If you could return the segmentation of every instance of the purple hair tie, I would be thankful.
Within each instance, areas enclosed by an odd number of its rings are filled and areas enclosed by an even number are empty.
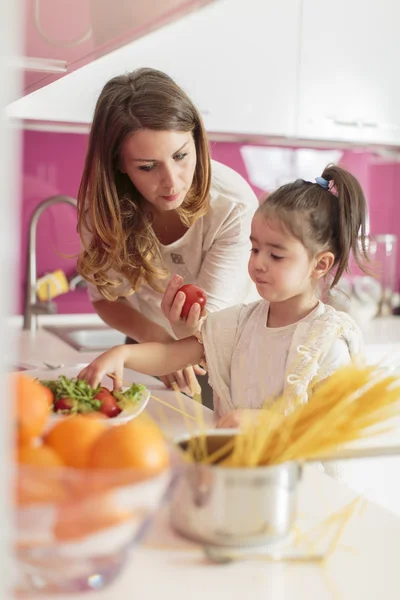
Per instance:
[[[316,183],[331,193],[336,197],[338,197],[338,191],[335,183],[333,179],[329,180],[324,179],[326,178],[320,177],[316,177],[318,178],[315,178]]]
[[[335,183],[333,179],[329,181],[329,186],[328,188],[331,193],[336,197],[338,197],[338,191]]]

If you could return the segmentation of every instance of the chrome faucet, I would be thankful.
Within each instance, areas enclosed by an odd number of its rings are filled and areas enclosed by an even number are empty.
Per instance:
[[[28,255],[28,268],[25,292],[25,298],[23,328],[25,330],[36,331],[37,325],[37,315],[42,314],[55,314],[57,311],[57,305],[51,301],[50,294],[48,302],[42,302],[38,301],[36,292],[37,276],[36,247],[37,227],[38,221],[42,213],[49,207],[55,204],[64,203],[77,207],[77,201],[71,197],[60,195],[46,199],[37,206],[30,219],[29,232]]]

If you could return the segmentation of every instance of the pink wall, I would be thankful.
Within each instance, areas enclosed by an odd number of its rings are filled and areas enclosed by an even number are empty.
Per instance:
[[[19,279],[19,303],[16,312],[22,313],[27,257],[28,223],[33,210],[44,199],[54,195],[63,194],[76,198],[85,155],[87,140],[87,135],[25,131],[23,141],[23,183],[21,211],[21,263]],[[343,156],[342,164],[357,176],[363,185],[370,207],[372,233],[395,233],[400,237],[400,205],[398,201],[400,186],[400,165],[396,163],[382,163],[371,153],[346,150]],[[76,231],[76,210],[68,205],[57,205],[47,210],[40,218],[38,229],[37,260],[38,276],[61,267],[69,277],[74,274],[76,259],[68,256],[76,254],[79,250],[79,243]],[[216,143],[212,142],[212,157],[230,166],[247,178],[246,169],[240,153],[240,145],[232,143]],[[59,313],[79,313],[94,312],[83,289],[58,297],[56,300]],[[400,254],[397,270],[400,274]],[[260,189],[255,188],[256,193],[261,193]]]
[[[87,135],[49,133],[26,131],[23,138],[23,178],[21,214],[21,247],[19,300],[18,313],[22,312],[26,273],[28,245],[28,228],[29,220],[36,206],[46,198],[56,195],[63,194],[76,198],[85,156],[87,141]],[[76,230],[76,210],[69,205],[57,204],[46,210],[40,218],[37,233],[37,271],[39,276],[59,268],[63,269],[68,276],[72,276],[75,272],[76,258],[64,258],[76,254],[79,250],[79,240]],[[79,290],[56,298],[59,313],[84,313],[92,310],[85,291]]]

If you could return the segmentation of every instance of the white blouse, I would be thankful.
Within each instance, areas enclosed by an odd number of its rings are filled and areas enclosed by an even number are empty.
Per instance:
[[[219,416],[231,410],[243,408],[261,408],[268,399],[272,403],[274,398],[284,392],[288,400],[288,410],[292,409],[295,403],[307,403],[311,384],[315,384],[327,377],[360,353],[361,345],[361,333],[353,321],[347,314],[337,311],[321,302],[307,317],[292,325],[274,330],[267,327],[268,302],[262,300],[251,304],[232,307],[208,316],[202,325],[201,332],[210,384],[214,392],[214,408]]]
[[[259,308],[245,324],[233,351],[230,373],[231,381],[231,393],[232,401],[235,407],[261,408],[266,402],[270,404],[283,393],[287,362],[291,344],[298,322],[284,327],[271,328],[267,326],[268,312],[268,304],[260,301]],[[301,321],[307,321],[311,320],[317,309],[315,309]]]
[[[168,245],[160,245],[162,258],[165,267],[171,275],[178,274],[184,278],[184,283],[194,283],[203,289],[207,297],[207,311],[211,313],[239,303],[248,303],[258,297],[254,286],[248,274],[247,266],[251,246],[249,239],[252,218],[259,204],[257,198],[249,184],[236,172],[225,165],[212,160],[212,180],[210,192],[210,208],[207,214],[194,223],[178,241]],[[149,319],[161,325],[172,334],[170,325],[163,315],[160,306],[163,295],[153,290],[148,284],[143,284],[136,292],[126,298],[128,302]],[[104,299],[95,286],[90,284],[88,288],[90,301],[94,302]],[[116,292],[121,294],[131,289],[127,279]]]

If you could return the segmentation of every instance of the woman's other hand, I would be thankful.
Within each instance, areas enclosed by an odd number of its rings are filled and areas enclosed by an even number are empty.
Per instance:
[[[207,373],[203,368],[198,365],[193,366],[195,367],[189,367],[180,371],[164,376],[160,377],[160,379],[164,384],[168,388],[173,389],[173,385],[175,382],[181,391],[190,396],[193,395],[192,391],[193,383],[197,381],[196,375],[203,375]]]
[[[261,409],[237,409],[226,413],[219,419],[216,425],[217,428],[226,429],[234,429],[247,426],[258,419],[260,415]]]

